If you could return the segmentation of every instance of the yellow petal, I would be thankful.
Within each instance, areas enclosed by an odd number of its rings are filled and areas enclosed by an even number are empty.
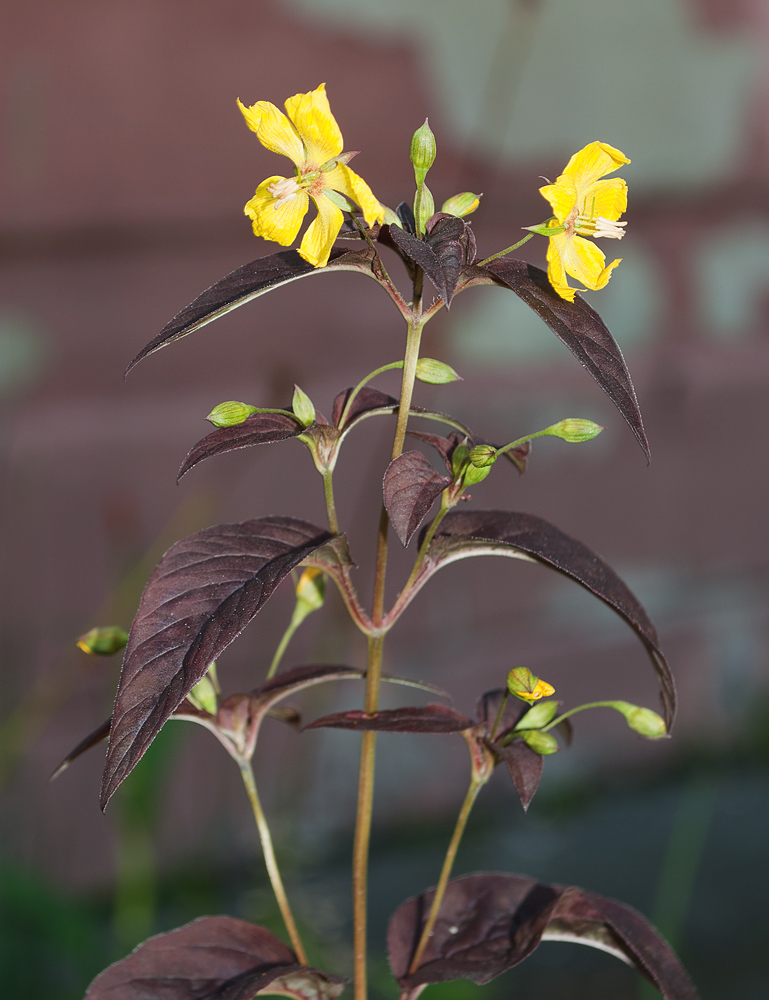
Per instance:
[[[563,224],[577,203],[577,191],[572,181],[562,175],[556,183],[541,187],[539,191],[551,205],[555,216],[559,223]]]
[[[324,196],[313,198],[318,209],[318,214],[304,235],[298,252],[307,261],[315,267],[326,266],[332,248],[343,221],[343,212]]]
[[[261,101],[247,108],[238,100],[238,105],[248,125],[257,135],[261,143],[269,150],[288,157],[298,166],[304,162],[304,147],[292,124],[280,110],[270,102]]]
[[[321,84],[316,90],[303,94],[298,94],[286,100],[285,105],[289,117],[304,144],[307,162],[319,168],[329,160],[340,154],[343,148],[342,134],[330,110],[328,99],[325,92],[325,84]]]
[[[295,240],[304,217],[309,207],[309,200],[305,191],[300,191],[292,198],[277,202],[269,189],[272,185],[285,179],[278,176],[274,176],[267,179],[258,186],[254,197],[245,205],[244,212],[251,219],[255,235],[288,246]]]
[[[621,259],[617,259],[608,266],[605,266],[605,256],[596,244],[578,236],[567,238],[565,247],[562,253],[563,265],[567,273],[584,284],[587,289],[598,290],[604,287],[608,281],[612,270],[619,264]]]
[[[621,177],[596,181],[587,195],[584,205],[580,205],[580,214],[594,218],[599,216],[612,221],[617,221],[627,208],[627,184]]]
[[[559,180],[565,177],[570,178],[578,188],[585,188],[593,184],[600,178],[626,164],[631,162],[622,152],[607,144],[596,141],[589,144],[571,157]]]
[[[375,197],[367,183],[347,166],[340,163],[336,168],[325,175],[326,185],[356,202],[363,211],[365,220],[369,227],[375,222],[384,223],[384,208]]]
[[[569,301],[574,302],[575,290],[568,285],[564,262],[564,255],[570,237],[564,234],[549,238],[547,253],[548,271],[548,278],[553,288],[560,297]]]

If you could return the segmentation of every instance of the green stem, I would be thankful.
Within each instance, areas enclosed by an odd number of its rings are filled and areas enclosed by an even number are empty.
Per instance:
[[[614,708],[616,702],[608,701],[599,701],[578,706],[564,713],[545,726],[540,729],[541,732],[546,732],[555,727],[567,718],[579,712],[589,709],[601,707],[607,707]]]
[[[353,860],[354,994],[356,1000],[367,1000],[367,963],[366,944],[367,922],[367,875],[373,804],[376,734],[372,732],[364,732],[362,736],[357,810]],[[402,453],[407,427],[424,320],[421,315],[422,272],[419,268],[414,285],[414,301],[409,322],[397,421],[391,459],[395,459]],[[384,507],[379,518],[375,579],[372,613],[372,623],[375,628],[381,628],[384,612],[385,585],[389,520]],[[369,636],[365,702],[365,713],[370,714],[377,712],[384,637],[382,633]]]
[[[382,366],[370,373],[359,382],[354,388],[349,396],[337,425],[340,430],[343,429],[353,402],[361,390],[367,383],[380,374],[388,370],[403,368],[403,361],[399,361]]]
[[[274,676],[278,669],[279,665],[291,639],[306,616],[297,617],[295,612],[276,650],[265,680],[269,680]]]
[[[308,965],[307,957],[294,920],[284,888],[276,860],[269,828],[260,803],[256,787],[251,760],[239,760],[239,765],[242,777],[252,809],[259,834],[268,875],[293,948],[301,965]]]
[[[510,253],[523,245],[535,235],[534,233],[529,233],[522,239],[513,245],[478,262],[476,262],[475,266],[484,266],[494,260]]]
[[[449,503],[446,490],[442,495],[441,506],[436,516],[430,525],[420,546],[415,562],[408,579],[403,589],[402,594],[406,592],[410,589],[418,575],[430,544],[436,532],[442,521],[453,505]]]
[[[367,1000],[367,912],[368,862],[373,806],[376,736],[376,732],[368,731],[362,734],[357,810],[353,856],[352,880],[353,886],[354,964],[355,1000]],[[381,667],[384,636],[369,637],[368,650],[368,664],[365,709],[368,714],[376,711]]]
[[[440,910],[459,846],[470,814],[478,794],[484,783],[473,778],[462,806],[445,857],[437,887],[436,887],[428,916],[407,974],[412,975],[418,968],[431,937]]]
[[[333,474],[332,470],[328,469],[322,473],[325,500],[330,531],[335,535],[339,535],[339,528],[335,505],[333,489]]]

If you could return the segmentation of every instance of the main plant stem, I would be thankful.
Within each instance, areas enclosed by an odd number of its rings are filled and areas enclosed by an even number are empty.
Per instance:
[[[242,777],[249,799],[261,841],[265,863],[273,890],[293,948],[301,965],[308,965],[307,957],[294,920],[275,857],[270,831],[257,792],[251,760],[239,760],[239,765]]]
[[[367,876],[373,805],[376,734],[370,731],[362,734],[357,813],[353,857],[354,990],[356,1000],[367,1000]],[[422,271],[415,280],[414,299],[408,329],[399,407],[392,453],[393,460],[400,456],[403,450],[411,403],[424,321],[421,314]],[[383,507],[378,530],[372,622],[375,629],[381,628],[384,615],[385,585],[389,520]],[[384,636],[380,633],[369,636],[367,673],[364,705],[366,714],[377,712]]]
[[[433,932],[434,926],[440,910],[459,846],[470,814],[478,794],[484,783],[473,778],[459,814],[451,840],[447,850],[437,886],[435,890],[429,913],[407,974],[412,975],[419,966]]]

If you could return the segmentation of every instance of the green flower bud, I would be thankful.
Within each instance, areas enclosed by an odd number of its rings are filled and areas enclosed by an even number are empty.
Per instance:
[[[470,452],[469,459],[472,465],[477,468],[485,468],[494,464],[497,458],[497,449],[487,443],[475,446]]]
[[[324,197],[328,197],[330,201],[343,211],[351,213],[354,211],[354,206],[346,197],[333,189],[329,187],[326,187],[323,192]]]
[[[429,127],[427,118],[424,123],[414,134],[411,141],[410,154],[410,159],[413,166],[417,185],[423,184],[427,173],[436,158],[436,143],[434,135]]]
[[[114,655],[126,646],[129,636],[122,628],[115,626],[108,627],[95,627],[80,637],[77,642],[77,646],[85,653],[106,656]]]
[[[469,462],[463,473],[463,486],[470,486],[476,485],[483,481],[489,474],[492,466],[478,467]]]
[[[632,730],[649,739],[659,739],[668,736],[664,720],[656,713],[651,710],[622,701],[616,701],[609,704],[624,716],[628,725]]]
[[[417,363],[416,370],[416,377],[419,381],[430,384],[446,384],[462,379],[449,365],[434,359],[424,358],[420,358]]]
[[[595,438],[604,428],[590,420],[577,418],[567,418],[555,424],[543,431],[543,435],[555,436],[571,443],[578,443]]]
[[[212,680],[206,675],[194,686],[188,694],[187,698],[198,710],[207,712],[212,715],[217,714],[218,706],[217,691]]]
[[[441,212],[449,214],[460,218],[471,214],[478,206],[481,195],[477,195],[471,192],[464,192],[455,195],[445,201],[441,208]]]
[[[541,680],[526,667],[515,667],[509,673],[507,679],[507,687],[509,692],[524,701],[531,703],[540,699],[554,694],[554,688],[548,683]]]
[[[325,582],[325,577],[321,570],[314,568],[307,568],[302,572],[296,587],[296,594],[297,604],[302,604],[308,612],[318,610],[324,604]]]
[[[427,222],[435,212],[434,199],[432,194],[426,184],[421,185],[421,201],[418,191],[414,201],[414,213],[418,233],[424,234]]]
[[[463,443],[456,446],[453,451],[451,456],[452,468],[452,472],[455,477],[458,476],[469,459],[470,449],[468,445]]]
[[[559,747],[557,741],[551,734],[542,732],[538,730],[529,730],[521,732],[523,739],[527,746],[535,752],[543,756],[553,754],[559,751]]]
[[[252,414],[256,411],[256,407],[237,401],[227,401],[217,405],[205,419],[209,420],[216,427],[221,428],[234,426],[242,423]]]
[[[529,711],[522,717],[515,727],[515,731],[535,729],[539,729],[547,725],[554,718],[560,703],[556,700],[546,700],[533,705]]]
[[[315,408],[311,400],[299,387],[295,385],[292,403],[292,411],[297,418],[304,427],[310,426],[315,421]]]

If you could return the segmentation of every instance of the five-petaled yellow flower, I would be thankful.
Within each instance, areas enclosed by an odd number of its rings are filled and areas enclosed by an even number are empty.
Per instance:
[[[343,212],[335,202],[333,191],[359,204],[368,226],[384,221],[384,211],[366,183],[346,165],[355,153],[343,154],[343,139],[336,121],[331,113],[324,83],[315,90],[289,98],[285,103],[288,118],[271,102],[261,101],[250,107],[238,104],[248,125],[267,149],[288,156],[295,164],[295,175],[290,178],[271,176],[261,183],[243,211],[252,219],[254,234],[288,247],[295,240],[312,197],[319,213],[304,235],[298,253],[314,267],[326,266],[331,249],[343,222]]]
[[[621,262],[618,258],[606,267],[604,253],[584,236],[621,239],[626,222],[617,222],[627,206],[627,184],[622,178],[601,179],[630,161],[623,153],[608,144],[595,141],[572,156],[563,172],[555,182],[538,189],[552,207],[555,218],[548,226],[558,231],[549,237],[547,256],[549,281],[560,297],[574,301],[575,289],[567,285],[567,274],[582,282],[587,289],[598,290],[607,284],[612,270]]]

